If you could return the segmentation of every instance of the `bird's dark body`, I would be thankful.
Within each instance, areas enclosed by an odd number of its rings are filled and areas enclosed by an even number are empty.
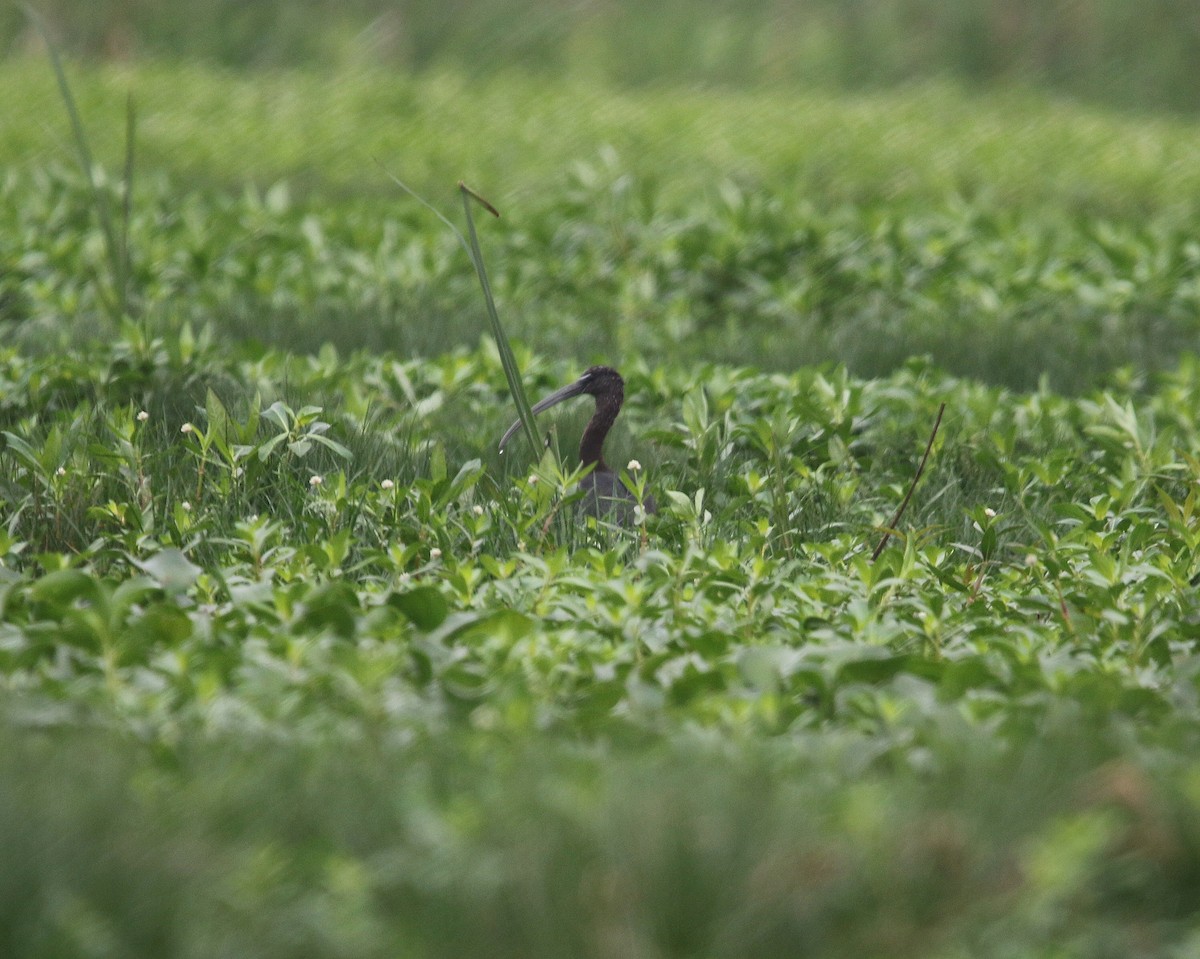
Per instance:
[[[578,486],[586,493],[580,505],[586,514],[624,526],[634,525],[635,520],[636,497],[624,484],[615,472],[610,469],[601,470],[597,469],[583,478]],[[646,513],[656,513],[654,497],[647,495],[642,504]]]
[[[579,483],[584,493],[582,508],[587,514],[621,525],[633,525],[637,498],[603,459],[603,444],[622,407],[624,396],[624,380],[615,369],[603,365],[590,368],[575,382],[545,397],[532,407],[535,414],[573,397],[586,394],[595,397],[595,411],[581,438],[579,454],[581,466],[594,468]],[[519,420],[509,428],[499,444],[501,449],[520,425]],[[642,505],[647,513],[656,512],[653,497],[647,497]]]

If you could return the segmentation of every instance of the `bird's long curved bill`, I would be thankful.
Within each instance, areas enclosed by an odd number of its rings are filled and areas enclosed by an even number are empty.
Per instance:
[[[583,392],[586,384],[586,379],[582,378],[573,383],[563,387],[548,395],[533,405],[531,409],[534,414],[542,412],[566,400],[579,395]],[[518,418],[506,431],[499,442],[499,451],[502,453],[507,443],[521,426],[521,422]]]

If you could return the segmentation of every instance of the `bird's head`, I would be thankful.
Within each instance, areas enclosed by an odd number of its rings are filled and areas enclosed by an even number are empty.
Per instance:
[[[568,399],[585,394],[595,397],[599,403],[602,398],[616,401],[618,407],[624,396],[624,381],[618,371],[609,366],[593,366],[586,370],[576,381],[563,387],[544,397],[532,406],[532,412],[536,414],[544,411]],[[507,430],[500,441],[499,448],[502,452],[508,441],[521,425],[519,418]]]

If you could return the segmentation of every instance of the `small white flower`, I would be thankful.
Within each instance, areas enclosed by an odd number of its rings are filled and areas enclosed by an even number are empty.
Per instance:
[[[641,470],[642,466],[639,461],[635,459],[631,459],[627,465],[627,470],[630,472],[636,472]]]
[[[530,476],[528,480],[528,484],[532,486],[537,485],[538,481],[538,477],[536,474]]]
[[[990,507],[984,509],[984,514],[988,519],[996,517],[996,512]]]
[[[481,516],[484,514],[484,510],[482,506],[477,504],[473,506],[472,511],[475,516]]]
[[[321,486],[323,482],[323,477],[320,475],[314,475],[310,477],[309,483],[311,487],[315,488]]]
[[[136,418],[138,422],[146,422],[149,418],[149,414],[146,410],[142,410],[137,414]]]
[[[393,480],[389,479],[385,479],[380,484],[382,489],[386,491],[393,489],[395,485]]]
[[[443,554],[441,548],[433,547],[430,552],[430,559],[434,561],[441,559]]]
[[[187,512],[191,512],[192,506],[189,501],[182,501],[180,505],[183,511]]]
[[[1031,552],[1026,555],[1024,562],[1027,567],[1032,567],[1038,565],[1038,559],[1037,555]]]
[[[189,422],[183,424],[180,428],[180,432],[184,434],[189,434],[193,432],[195,427]]]
[[[65,467],[61,466],[55,470],[55,475],[61,477],[66,475]]]

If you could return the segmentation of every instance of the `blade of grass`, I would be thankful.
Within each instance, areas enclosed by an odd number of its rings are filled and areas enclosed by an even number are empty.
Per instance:
[[[533,412],[524,391],[516,361],[498,315],[487,274],[471,210],[471,199],[477,201],[496,217],[501,216],[494,207],[460,180],[459,187],[462,197],[468,228],[472,257],[486,303],[489,319],[507,380],[526,434],[534,451],[538,450],[537,430]]]
[[[473,263],[482,289],[492,330],[510,391],[525,433],[535,451],[539,449],[536,423],[506,334],[501,324],[490,287],[470,207],[470,200],[474,199],[496,217],[501,216],[494,206],[460,180],[458,185],[462,195],[470,238],[469,242],[460,230],[434,206],[380,164],[384,173],[393,183],[435,215],[456,236]]]
[[[123,185],[120,245],[117,260],[119,271],[116,280],[117,288],[116,292],[119,311],[122,318],[128,314],[130,265],[129,248],[129,237],[134,177],[135,153],[136,114],[132,93],[129,93],[126,104],[125,159],[123,174]]]
[[[105,239],[105,249],[111,273],[112,291],[105,291],[101,285],[101,296],[111,317],[118,323],[124,318],[127,302],[123,244],[118,238],[108,201],[95,176],[94,160],[83,124],[58,49],[41,17],[28,3],[22,5],[27,16],[45,43],[63,102],[69,118],[78,159],[91,194],[92,202]],[[130,100],[127,123],[126,166],[127,183],[131,181],[133,168],[132,136],[133,132],[132,100]],[[129,193],[127,189],[126,198],[126,218],[128,214]],[[128,223],[122,229],[127,235]]]

